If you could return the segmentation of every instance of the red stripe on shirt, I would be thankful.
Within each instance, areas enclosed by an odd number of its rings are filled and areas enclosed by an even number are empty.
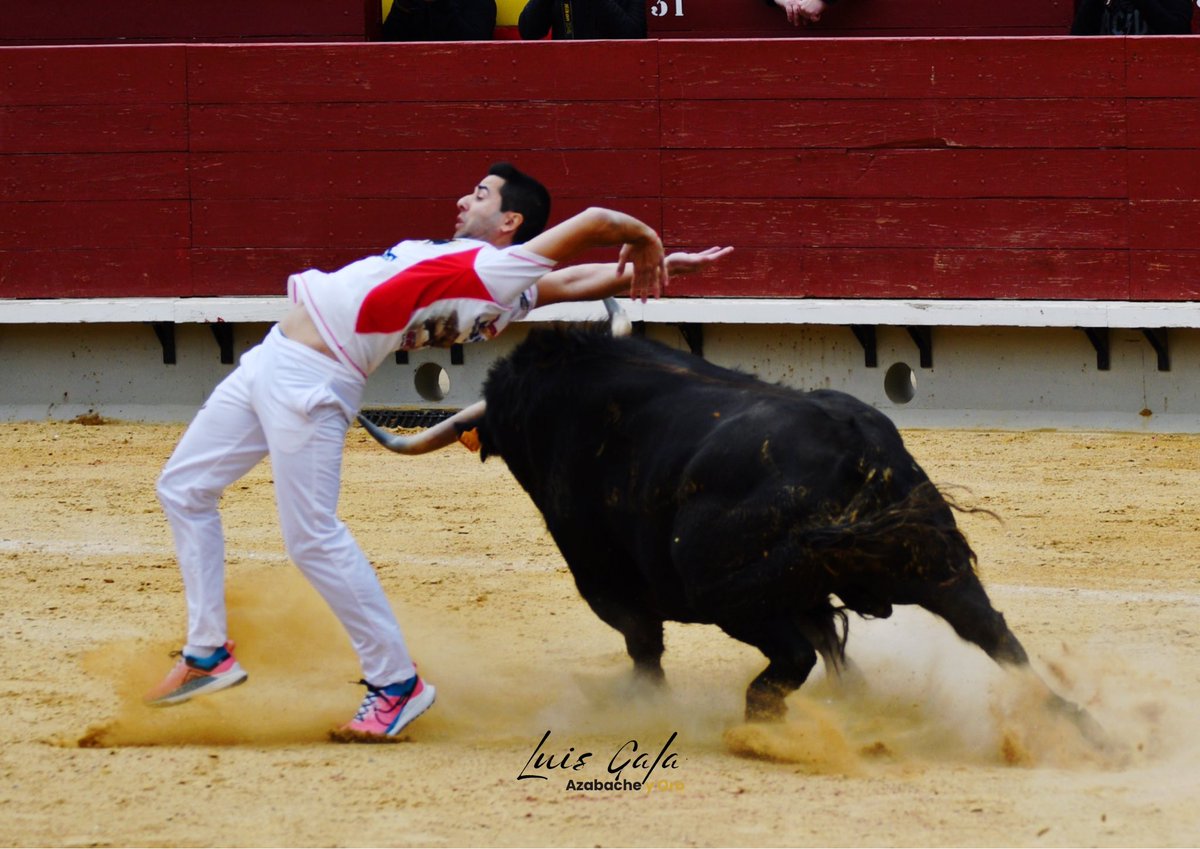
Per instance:
[[[474,267],[475,258],[481,248],[447,254],[418,262],[378,285],[369,292],[359,311],[356,323],[356,333],[394,333],[406,328],[415,312],[441,300],[464,298],[494,301]]]

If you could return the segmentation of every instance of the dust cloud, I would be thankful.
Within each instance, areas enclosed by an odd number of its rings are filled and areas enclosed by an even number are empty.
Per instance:
[[[692,746],[796,765],[815,774],[859,775],[899,765],[950,763],[1109,770],[1193,757],[1200,745],[1200,718],[1171,690],[1172,671],[1123,662],[1113,653],[1094,654],[1063,646],[1058,655],[1033,663],[1042,678],[1003,670],[938,619],[915,608],[899,608],[889,620],[851,619],[848,672],[839,683],[827,679],[819,666],[803,689],[789,698],[788,718],[780,724],[741,723],[744,687],[763,665],[757,654],[733,658],[719,680],[709,671],[672,668],[668,652],[669,686],[662,689],[636,682],[624,654],[612,654],[596,669],[563,668],[511,650],[503,620],[465,632],[435,612],[399,608],[402,619],[424,673],[438,687],[439,703],[413,727],[423,740],[527,741],[547,730],[575,739],[630,734],[644,739],[682,732]],[[171,643],[129,642],[106,646],[87,660],[88,673],[110,679],[121,700],[116,717],[91,728],[73,744],[86,747],[177,746],[263,746],[317,742],[352,715],[362,691],[349,685],[360,676],[347,639],[324,603],[293,568],[273,565],[240,574],[230,582],[229,629],[241,643],[236,651],[250,681],[219,696],[165,708],[146,708],[140,697],[171,665]],[[1090,738],[1067,716],[1045,706],[1045,685],[1085,708],[1103,730],[1103,742]],[[729,640],[715,628],[689,626],[676,640]]]

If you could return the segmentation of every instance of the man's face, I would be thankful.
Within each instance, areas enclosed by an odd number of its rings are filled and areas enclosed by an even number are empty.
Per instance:
[[[500,191],[504,181],[500,176],[488,175],[475,187],[474,191],[460,198],[457,204],[458,213],[454,238],[472,238],[501,247],[511,244],[512,236],[519,223],[520,216],[514,212],[502,212]]]

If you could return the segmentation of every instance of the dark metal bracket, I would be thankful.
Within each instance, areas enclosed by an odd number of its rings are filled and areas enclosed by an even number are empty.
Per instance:
[[[917,346],[920,354],[919,362],[921,368],[932,368],[933,363],[932,350],[932,328],[928,326],[908,326],[907,331]]]
[[[225,322],[215,322],[208,324],[220,351],[220,363],[225,364],[234,364],[233,342],[234,324]]]
[[[1111,366],[1111,355],[1108,328],[1078,328],[1083,331],[1094,348],[1097,355],[1097,370],[1102,371],[1109,371]]]
[[[678,327],[690,351],[697,356],[703,356],[703,325],[696,323],[680,323]]]
[[[460,344],[455,344],[450,347],[450,361],[452,365],[463,365],[465,362],[465,352],[464,345]],[[398,350],[393,353],[396,365],[405,365],[409,364],[409,352],[406,350]]]
[[[878,367],[876,326],[872,325],[851,325],[850,328],[863,348],[865,356],[865,367],[872,368]]]
[[[1171,370],[1168,337],[1168,330],[1164,328],[1153,329],[1143,328],[1142,333],[1153,348],[1157,356],[1157,370],[1165,372]]]
[[[173,365],[177,362],[176,352],[175,329],[175,322],[151,322],[152,328],[162,348],[164,364]]]

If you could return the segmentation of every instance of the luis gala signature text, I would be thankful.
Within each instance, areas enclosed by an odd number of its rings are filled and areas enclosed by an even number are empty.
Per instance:
[[[674,731],[655,755],[649,747],[643,749],[636,739],[630,739],[620,746],[608,760],[607,769],[608,780],[583,782],[583,774],[590,766],[595,754],[589,751],[577,752],[574,746],[556,752],[547,745],[552,731],[547,730],[517,777],[521,780],[531,779],[548,780],[551,775],[565,775],[569,778],[567,789],[619,789],[640,790],[647,785],[656,770],[674,770],[679,768],[679,754],[671,748],[679,733]]]

